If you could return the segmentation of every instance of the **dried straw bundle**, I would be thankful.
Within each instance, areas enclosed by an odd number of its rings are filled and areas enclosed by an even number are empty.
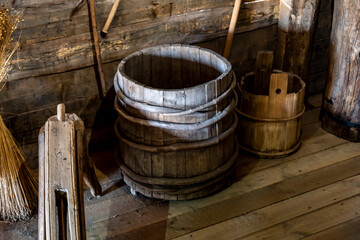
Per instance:
[[[0,115],[0,218],[11,221],[15,221],[21,219],[25,219],[29,217],[37,206],[37,182],[26,165],[25,160],[10,132],[5,125]]]
[[[36,179],[32,176],[23,156],[11,133],[5,125],[0,114],[0,219],[12,221],[28,218],[37,207],[37,198],[38,192]],[[18,47],[19,43],[12,44],[11,36],[20,20],[20,15],[12,15],[6,7],[3,5],[0,9],[0,82],[3,82],[10,68],[9,63],[11,57]]]

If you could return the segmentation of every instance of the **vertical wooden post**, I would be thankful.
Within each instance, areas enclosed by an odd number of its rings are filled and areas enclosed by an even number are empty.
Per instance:
[[[43,240],[64,239],[68,239],[68,235],[71,240],[82,239],[86,239],[83,194],[83,158],[83,143],[85,128],[83,124],[76,115],[65,114],[65,105],[59,104],[57,110],[57,115],[50,118],[40,132],[39,137],[39,205],[39,239]]]
[[[342,0],[340,1],[335,1],[332,29],[329,53],[329,66],[327,82],[323,102],[321,118],[323,128],[340,137],[353,141],[360,141],[360,49],[360,2],[352,0]]]
[[[279,35],[278,52],[276,60],[276,68],[299,75],[305,82],[308,82],[308,78],[310,65],[310,61],[315,30],[316,28],[319,11],[319,4],[320,0],[281,0],[280,3],[279,26]]]

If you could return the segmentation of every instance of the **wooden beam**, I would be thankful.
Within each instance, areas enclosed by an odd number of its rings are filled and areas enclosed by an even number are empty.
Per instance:
[[[309,74],[310,62],[315,31],[317,26],[317,22],[319,11],[319,6],[320,0],[280,0],[279,25],[279,33],[278,54],[276,62],[279,69],[297,74],[306,82],[308,82]]]

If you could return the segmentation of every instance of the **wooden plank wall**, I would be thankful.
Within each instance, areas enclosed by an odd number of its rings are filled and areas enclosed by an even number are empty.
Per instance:
[[[50,116],[55,114],[56,104],[65,101],[68,111],[77,113],[84,119],[87,129],[107,125],[106,131],[102,128],[93,139],[100,139],[112,134],[112,125],[116,115],[112,109],[113,93],[103,102],[99,98],[93,63],[93,54],[86,0],[71,18],[71,13],[81,0],[74,1],[62,0],[14,0],[8,2],[15,8],[24,10],[21,35],[21,48],[15,55],[7,84],[0,95],[1,113],[10,129],[20,144],[24,146],[28,156],[33,160],[31,166],[36,167],[37,137],[39,129]],[[122,58],[135,51],[146,47],[168,43],[182,43],[195,44],[212,49],[220,53],[222,52],[233,5],[233,0],[200,0],[196,1],[184,0],[122,0],[120,4],[106,39],[102,40],[101,47],[106,80],[110,88],[113,84],[113,78],[117,65]],[[230,59],[238,76],[252,70],[257,50],[274,50],[276,43],[279,0],[245,0],[242,4],[233,47]],[[99,29],[103,25],[112,5],[112,0],[100,0],[95,3]],[[315,53],[316,64],[323,65]],[[324,51],[321,44],[317,48],[319,52]],[[320,82],[314,77],[314,86]],[[319,68],[313,73],[322,75],[318,72]],[[326,37],[318,37],[321,41]]]
[[[311,95],[319,93],[322,93],[325,86],[326,77],[328,66],[328,50],[330,41],[330,37],[332,21],[332,16],[333,0],[320,0],[320,9],[317,29],[316,29],[314,46],[313,47],[313,53],[311,59],[311,64],[309,81],[308,86],[308,94]]]

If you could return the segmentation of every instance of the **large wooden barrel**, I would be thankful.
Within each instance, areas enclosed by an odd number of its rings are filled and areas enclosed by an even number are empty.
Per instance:
[[[352,141],[360,141],[360,33],[359,29],[360,23],[360,6],[359,1],[347,0],[335,1],[334,6],[334,14],[329,52],[329,64],[328,77],[325,90],[321,114],[322,127],[326,130],[342,138]]]
[[[138,192],[150,197],[162,199],[179,200],[197,198],[210,194],[231,183],[231,173],[238,154],[238,147],[236,135],[237,117],[234,111],[237,101],[237,96],[234,90],[236,83],[236,79],[227,60],[214,52],[194,46],[182,45],[163,45],[136,52],[127,57],[120,63],[114,79],[114,83],[117,94],[115,101],[115,107],[119,114],[115,129],[119,139],[118,158],[125,182],[130,186],[133,192]]]
[[[244,76],[239,86],[240,97],[237,111],[239,115],[239,122],[238,127],[240,147],[245,150],[260,157],[269,158],[283,157],[295,151],[300,147],[301,123],[301,117],[305,109],[303,104],[304,100],[305,84],[297,75],[276,71],[271,75],[267,94],[255,94],[253,89],[258,89],[253,87],[255,80],[255,73],[250,73]]]

